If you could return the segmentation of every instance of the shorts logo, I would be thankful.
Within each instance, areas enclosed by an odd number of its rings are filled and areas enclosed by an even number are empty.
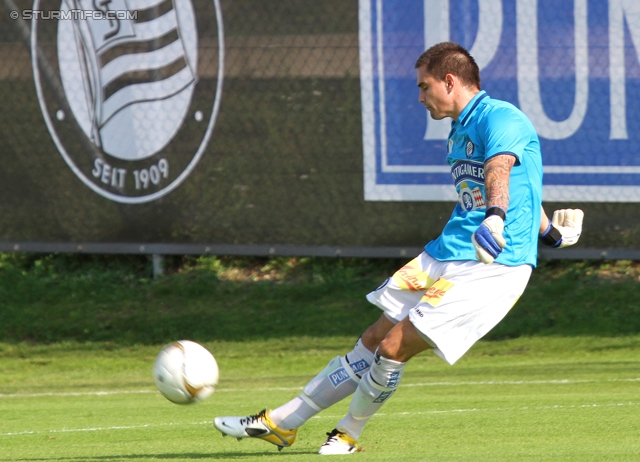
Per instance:
[[[340,368],[333,372],[334,373],[329,374],[329,379],[333,386],[336,388],[341,384],[345,382],[350,379],[350,377],[346,370],[344,368]]]
[[[432,306],[435,307],[440,303],[442,299],[446,294],[454,285],[454,284],[440,277],[425,293],[422,298],[420,302],[423,303],[427,303]]]
[[[421,269],[418,259],[414,259],[394,273],[392,278],[395,283],[400,289],[414,291],[423,291],[432,281],[430,277]]]
[[[224,40],[220,0],[63,0],[55,6],[42,0],[34,0],[33,9],[60,12],[58,21],[33,18],[31,40],[32,62],[37,95],[47,128],[60,154],[76,176],[94,192],[112,201],[129,204],[150,202],[164,196],[182,183],[194,169],[210,141],[220,105],[224,65]],[[219,64],[207,76],[198,63],[215,61]],[[55,48],[52,60],[44,51],[52,37]],[[198,43],[216,43],[217,47],[200,49]],[[97,13],[123,13],[103,18],[92,14]],[[198,23],[210,26],[198,32]],[[77,10],[85,11],[87,15],[72,15]],[[38,37],[43,37],[46,47],[39,45]]]
[[[363,370],[367,369],[370,365],[363,359],[360,360],[349,364],[354,373],[357,374],[360,372],[365,371]]]

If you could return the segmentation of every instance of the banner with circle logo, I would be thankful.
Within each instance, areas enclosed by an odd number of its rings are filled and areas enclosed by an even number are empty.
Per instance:
[[[40,0],[35,0],[32,11],[42,13],[33,17],[31,25],[31,49],[36,90],[45,123],[58,150],[75,175],[86,185],[101,196],[120,203],[141,203],[155,200],[176,188],[191,172],[204,152],[212,134],[219,109],[224,66],[224,40],[219,0],[193,3],[189,0],[63,0],[59,7]],[[217,91],[213,92],[198,79],[199,45],[205,37],[195,23],[198,15],[216,18],[219,66]],[[52,38],[53,56],[47,56],[41,43],[41,37]]]

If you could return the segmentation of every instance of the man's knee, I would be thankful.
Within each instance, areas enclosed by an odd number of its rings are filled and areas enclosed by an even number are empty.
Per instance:
[[[383,315],[361,335],[361,341],[366,348],[372,352],[374,352],[395,324],[384,315]]]
[[[378,353],[384,357],[396,361],[405,362],[417,354],[432,347],[420,336],[415,327],[407,317],[405,319],[393,327],[384,338],[380,342],[378,348]]]

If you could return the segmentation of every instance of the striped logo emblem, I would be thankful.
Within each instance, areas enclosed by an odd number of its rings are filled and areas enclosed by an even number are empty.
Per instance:
[[[98,194],[118,202],[139,203],[155,200],[177,187],[193,169],[204,152],[212,134],[219,106],[223,81],[224,41],[219,0],[193,3],[189,0],[62,0],[59,21],[33,20],[32,49],[34,73],[39,102],[48,128],[59,151],[77,176]],[[218,70],[203,78],[199,65],[201,61],[199,43],[217,43],[213,56],[207,56],[209,62],[217,62]],[[56,56],[44,52],[40,37],[45,41],[55,36]],[[206,30],[198,31],[196,17],[211,26]],[[51,6],[42,0],[35,0],[34,10]],[[72,12],[92,12],[90,15],[73,15]]]
[[[136,12],[137,20],[122,19],[113,21],[92,19],[70,21],[75,38],[78,42],[79,61],[85,65],[83,69],[89,96],[90,114],[92,127],[97,134],[96,143],[100,144],[99,136],[103,127],[126,108],[137,103],[169,99],[185,90],[191,90],[196,79],[196,62],[190,63],[187,58],[187,47],[191,53],[197,53],[197,49],[188,37],[182,38],[176,12],[172,0],[139,1],[129,0]],[[65,5],[76,3],[84,9],[94,4],[91,0],[66,0]],[[124,0],[112,0],[113,7],[129,10]]]

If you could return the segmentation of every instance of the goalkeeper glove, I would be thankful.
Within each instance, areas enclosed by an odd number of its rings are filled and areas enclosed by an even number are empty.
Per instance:
[[[575,244],[581,235],[582,225],[584,214],[582,210],[578,209],[561,209],[554,212],[553,217],[547,228],[539,237],[543,244],[556,248],[563,248]]]
[[[504,229],[505,212],[501,209],[497,207],[492,207],[488,209],[484,220],[472,236],[472,241],[476,251],[476,256],[478,260],[486,264],[492,263],[498,256],[506,246],[506,242],[502,234]]]

